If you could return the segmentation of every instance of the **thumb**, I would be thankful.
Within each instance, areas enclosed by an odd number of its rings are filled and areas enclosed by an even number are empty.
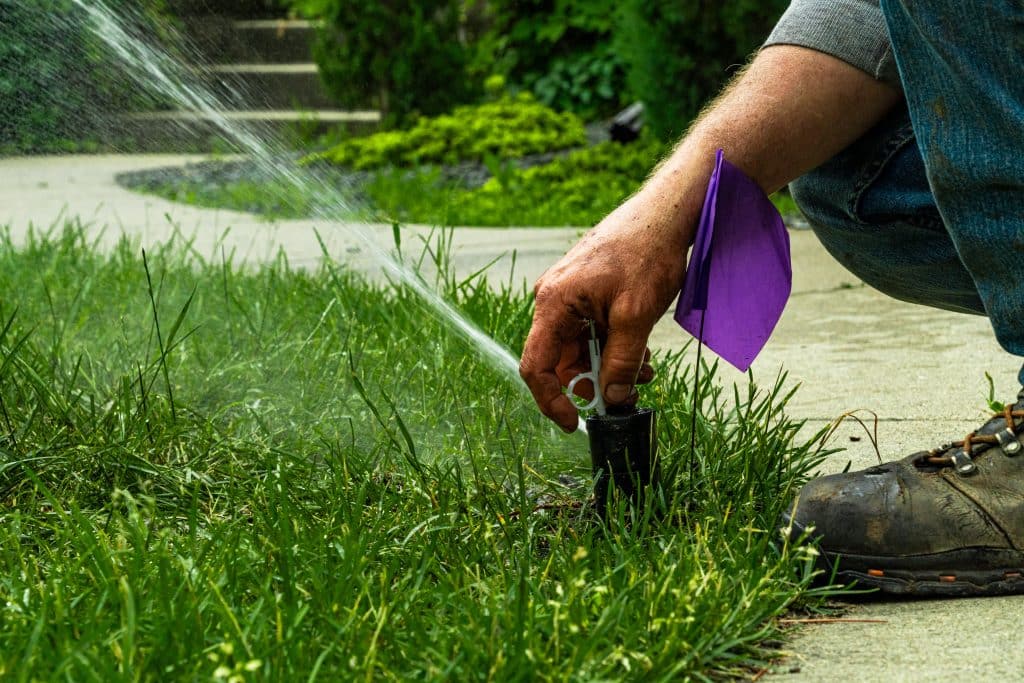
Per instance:
[[[620,404],[626,402],[632,395],[637,376],[644,360],[650,328],[610,328],[603,351],[600,373],[601,390],[606,402],[612,404]]]

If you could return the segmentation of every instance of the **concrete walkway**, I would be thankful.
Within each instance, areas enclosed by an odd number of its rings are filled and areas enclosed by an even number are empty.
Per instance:
[[[791,380],[802,384],[787,412],[808,421],[808,434],[852,410],[872,426],[877,415],[878,447],[886,460],[963,436],[986,416],[984,371],[993,374],[999,399],[1015,396],[1018,361],[1000,350],[986,320],[899,303],[867,288],[836,264],[822,249],[810,232],[791,232],[794,251],[794,294],[773,338],[753,368],[755,381],[769,385],[783,367]],[[7,225],[18,242],[32,226],[44,229],[72,216],[86,223],[100,246],[113,244],[124,232],[147,246],[179,234],[191,238],[197,253],[219,259],[222,248],[244,262],[257,263],[283,252],[294,265],[314,265],[322,255],[314,230],[319,231],[332,257],[373,274],[381,270],[369,255],[370,244],[391,247],[391,226],[334,224],[311,221],[268,222],[247,214],[192,208],[126,191],[113,182],[118,172],[185,163],[196,158],[164,155],[0,159],[0,225]],[[1016,680],[1024,673],[1024,653],[1015,630],[1024,613],[1024,597],[951,601],[886,601],[851,607],[846,617],[879,620],[883,623],[838,623],[804,628],[791,644],[792,656],[779,664],[774,675],[807,680],[893,681]],[[531,282],[573,243],[579,229],[458,229],[454,237],[454,266],[466,274],[498,257],[493,272],[500,280],[507,277],[511,249],[517,250],[516,279]],[[847,449],[826,463],[825,472],[867,466],[878,460],[866,432],[850,419],[836,431],[834,445]],[[651,340],[654,348],[679,348],[687,338],[668,318],[659,324]],[[722,380],[746,382],[745,376],[723,367]],[[429,235],[429,227],[410,226],[406,238]],[[354,236],[365,232],[370,242]]]
[[[391,225],[345,223],[305,220],[268,221],[248,213],[197,208],[126,190],[116,184],[115,177],[122,172],[179,165],[207,158],[193,155],[139,155],[131,156],[87,156],[0,158],[0,225],[8,225],[16,242],[24,239],[30,228],[45,230],[73,217],[88,225],[101,247],[110,247],[126,234],[138,239],[142,247],[166,241],[176,235],[189,237],[197,254],[219,260],[222,249],[242,262],[257,263],[284,253],[294,266],[308,266],[320,262],[323,253],[317,237],[318,232],[332,258],[374,275],[381,272],[379,263],[371,256],[374,245],[388,251],[393,245]],[[480,229],[455,232],[456,267],[462,272],[474,272],[500,255],[493,269],[494,277],[507,279],[513,249],[517,251],[516,267],[517,279],[532,281],[566,249],[580,229],[553,230],[515,229]],[[419,254],[419,238],[427,239],[433,230],[428,226],[406,226],[403,245],[407,253]]]

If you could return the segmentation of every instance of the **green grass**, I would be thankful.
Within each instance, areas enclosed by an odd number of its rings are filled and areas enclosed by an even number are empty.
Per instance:
[[[669,523],[625,522],[621,505],[606,529],[567,516],[530,512],[541,493],[565,502],[586,494],[558,484],[561,472],[588,477],[586,439],[561,435],[539,416],[517,383],[480,359],[401,286],[370,283],[335,264],[304,272],[281,259],[258,268],[201,259],[181,243],[146,254],[126,241],[105,256],[91,247],[80,228],[70,225],[22,245],[0,245],[0,342],[0,676],[14,680],[527,680],[698,679],[751,670],[771,656],[780,614],[815,599],[808,589],[810,553],[783,545],[774,527],[778,513],[822,454],[782,412],[787,392],[778,385],[758,394],[722,391],[707,372],[699,388],[698,477],[677,466],[689,459],[690,369],[678,355],[658,359],[662,374],[642,399],[660,410],[659,444],[672,482]],[[529,324],[532,306],[525,292],[441,277],[435,287],[498,339],[518,350]]]

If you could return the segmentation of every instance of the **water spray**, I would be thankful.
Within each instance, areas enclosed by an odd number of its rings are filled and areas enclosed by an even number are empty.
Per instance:
[[[266,139],[242,122],[231,119],[219,98],[201,84],[191,82],[182,64],[165,51],[132,35],[105,0],[71,0],[89,19],[89,27],[141,86],[166,98],[182,110],[199,114],[213,125],[260,169],[298,188],[306,188],[308,194],[324,198],[324,203],[314,207],[314,216],[331,222],[346,214],[347,204],[326,181],[278,164],[268,143],[279,141]],[[347,223],[346,229],[360,240],[367,253],[390,277],[411,289],[428,308],[468,342],[478,353],[506,376],[525,396],[526,388],[519,378],[517,358],[462,314],[451,304],[419,278],[415,271],[378,244],[372,231],[359,223]],[[586,430],[581,418],[580,429]]]
[[[660,464],[657,455],[655,412],[652,408],[639,408],[635,406],[606,406],[601,392],[599,378],[601,363],[600,347],[595,325],[591,319],[588,345],[591,370],[574,377],[567,386],[567,392],[572,399],[576,385],[581,381],[589,380],[593,387],[594,397],[589,403],[575,405],[581,413],[594,412],[585,419],[590,448],[594,482],[595,510],[602,519],[607,516],[609,497],[624,496],[636,510],[641,510],[647,493],[660,487]]]

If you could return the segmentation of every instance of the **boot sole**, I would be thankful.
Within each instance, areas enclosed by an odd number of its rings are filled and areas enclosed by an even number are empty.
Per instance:
[[[979,565],[988,563],[989,555],[1000,553],[997,549],[973,548],[966,550],[925,556],[903,557],[880,557],[845,555],[822,552],[829,577],[835,567],[836,583],[876,589],[889,594],[931,597],[957,597],[990,596],[1024,594],[1024,561],[978,570]],[[921,568],[914,568],[911,564],[920,564]]]
[[[826,572],[823,580],[833,576],[835,583],[863,588],[874,588],[889,594],[928,597],[974,597],[1024,594],[1024,553],[1004,548],[975,547],[926,555],[904,556],[876,556],[833,553],[819,546],[820,567]],[[807,538],[797,523],[790,524],[787,519],[785,528],[793,528],[792,539]]]

